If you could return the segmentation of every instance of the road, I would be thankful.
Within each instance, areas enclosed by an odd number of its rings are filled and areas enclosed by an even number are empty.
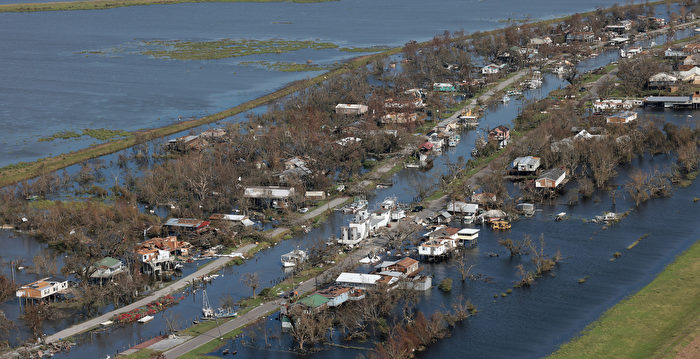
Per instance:
[[[471,110],[477,107],[479,102],[485,103],[487,101],[496,93],[500,91],[514,83],[524,77],[527,73],[531,71],[530,67],[521,70],[511,77],[497,84],[497,85],[490,89],[479,97],[474,99],[467,105],[461,110],[457,111],[448,118],[441,121],[438,126],[443,126],[452,123],[456,122],[458,118],[463,111]]]
[[[101,315],[70,327],[48,336],[44,338],[45,342],[49,343],[58,341],[86,331],[97,326],[101,323],[111,319],[115,315],[129,311],[145,305],[161,297],[175,292],[191,284],[194,279],[208,274],[213,271],[217,270],[234,258],[229,257],[221,257],[204,266],[193,273],[175,282],[168,286],[158,290],[143,298],[131,304]],[[255,248],[255,244],[248,244],[238,249],[237,253],[245,254],[252,249]]]
[[[248,325],[263,317],[268,313],[278,310],[284,299],[276,299],[261,304],[250,311],[238,317],[222,323],[219,327],[212,329],[189,340],[163,353],[167,359],[177,358],[190,352],[225,334]],[[343,268],[351,264],[357,263],[358,260],[366,256],[371,252],[376,252],[382,247],[377,243],[375,244],[376,239],[365,242],[364,246],[353,252],[339,263],[335,265],[335,268]],[[296,289],[298,293],[302,294],[310,292],[316,289],[316,283],[323,283],[326,276],[330,268],[317,276],[301,283]]]

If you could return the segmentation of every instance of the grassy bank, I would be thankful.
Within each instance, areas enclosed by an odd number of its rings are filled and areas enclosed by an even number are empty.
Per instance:
[[[697,333],[698,322],[700,317],[700,242],[696,242],[663,271],[657,278],[639,292],[621,302],[609,310],[597,321],[587,327],[579,337],[564,345],[548,358],[552,359],[577,358],[637,358],[672,357],[687,340],[689,334]]]
[[[30,12],[53,11],[93,10],[102,10],[121,7],[134,6],[163,5],[186,3],[232,2],[230,3],[249,2],[261,3],[274,2],[311,3],[316,3],[334,1],[339,0],[124,0],[120,1],[98,0],[92,0],[90,1],[78,1],[39,3],[26,3],[8,4],[0,5],[0,12]]]

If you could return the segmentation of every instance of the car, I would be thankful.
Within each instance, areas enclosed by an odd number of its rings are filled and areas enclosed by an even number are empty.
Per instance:
[[[307,213],[309,210],[309,208],[305,207],[301,208],[298,211],[301,213]]]

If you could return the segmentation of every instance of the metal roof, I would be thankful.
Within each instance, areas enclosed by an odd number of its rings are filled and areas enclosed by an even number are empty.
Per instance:
[[[463,228],[457,233],[460,235],[471,235],[476,234],[480,232],[480,229],[472,228]]]
[[[372,274],[355,273],[343,272],[337,277],[336,282],[346,283],[367,284],[375,284],[381,277],[380,275]]]
[[[329,299],[319,294],[313,294],[311,295],[303,298],[298,301],[298,303],[300,303],[310,307],[315,308],[327,303]]]

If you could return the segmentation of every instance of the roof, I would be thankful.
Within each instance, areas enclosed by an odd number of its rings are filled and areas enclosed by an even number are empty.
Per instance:
[[[445,206],[448,211],[465,213],[476,212],[478,209],[478,204],[467,203],[459,201],[451,201]]]
[[[637,117],[637,113],[635,112],[630,111],[626,111],[624,112],[620,112],[607,117],[612,118],[618,117],[620,118]],[[687,96],[686,99],[687,101]]]
[[[381,277],[380,275],[372,274],[355,273],[343,272],[337,277],[336,282],[352,283],[363,284],[375,284]]]
[[[189,218],[169,218],[164,225],[167,226],[179,227],[192,228],[199,228],[206,227],[211,222],[202,220]]]
[[[457,233],[461,235],[471,235],[476,234],[480,232],[480,229],[472,228],[464,228],[460,230]]]
[[[244,197],[249,198],[287,198],[293,196],[296,190],[292,187],[266,186],[260,186],[256,187],[254,186],[252,187],[246,187],[244,191]]]
[[[649,81],[652,82],[665,81],[669,81],[674,82],[678,80],[677,78],[669,74],[662,72],[654,75],[649,78]]]
[[[518,157],[514,159],[513,164],[514,166],[518,164],[532,165],[536,165],[540,162],[540,158],[539,157],[529,156],[526,156],[522,157]]]
[[[106,257],[95,263],[96,268],[97,267],[110,267],[114,266],[122,264],[121,263],[121,261],[117,259],[110,257]]]
[[[563,169],[559,168],[553,168],[543,173],[538,179],[547,179],[556,180],[566,172]]]
[[[421,145],[421,148],[423,148],[427,150],[431,150],[434,146],[434,144],[428,141],[427,141]]]
[[[402,259],[395,263],[396,265],[404,267],[409,267],[418,263],[418,261],[414,259],[409,257],[406,257]]]
[[[329,301],[329,299],[319,294],[316,294],[316,293],[309,296],[302,298],[297,302],[305,305],[309,307],[315,308],[321,306]]]
[[[315,293],[330,299],[337,297],[351,290],[352,289],[348,287],[338,286],[333,286],[319,291]]]
[[[648,102],[685,102],[689,100],[689,96],[650,96],[644,99]]]
[[[395,264],[399,261],[384,261],[374,267],[377,268],[382,268],[390,266]]]

